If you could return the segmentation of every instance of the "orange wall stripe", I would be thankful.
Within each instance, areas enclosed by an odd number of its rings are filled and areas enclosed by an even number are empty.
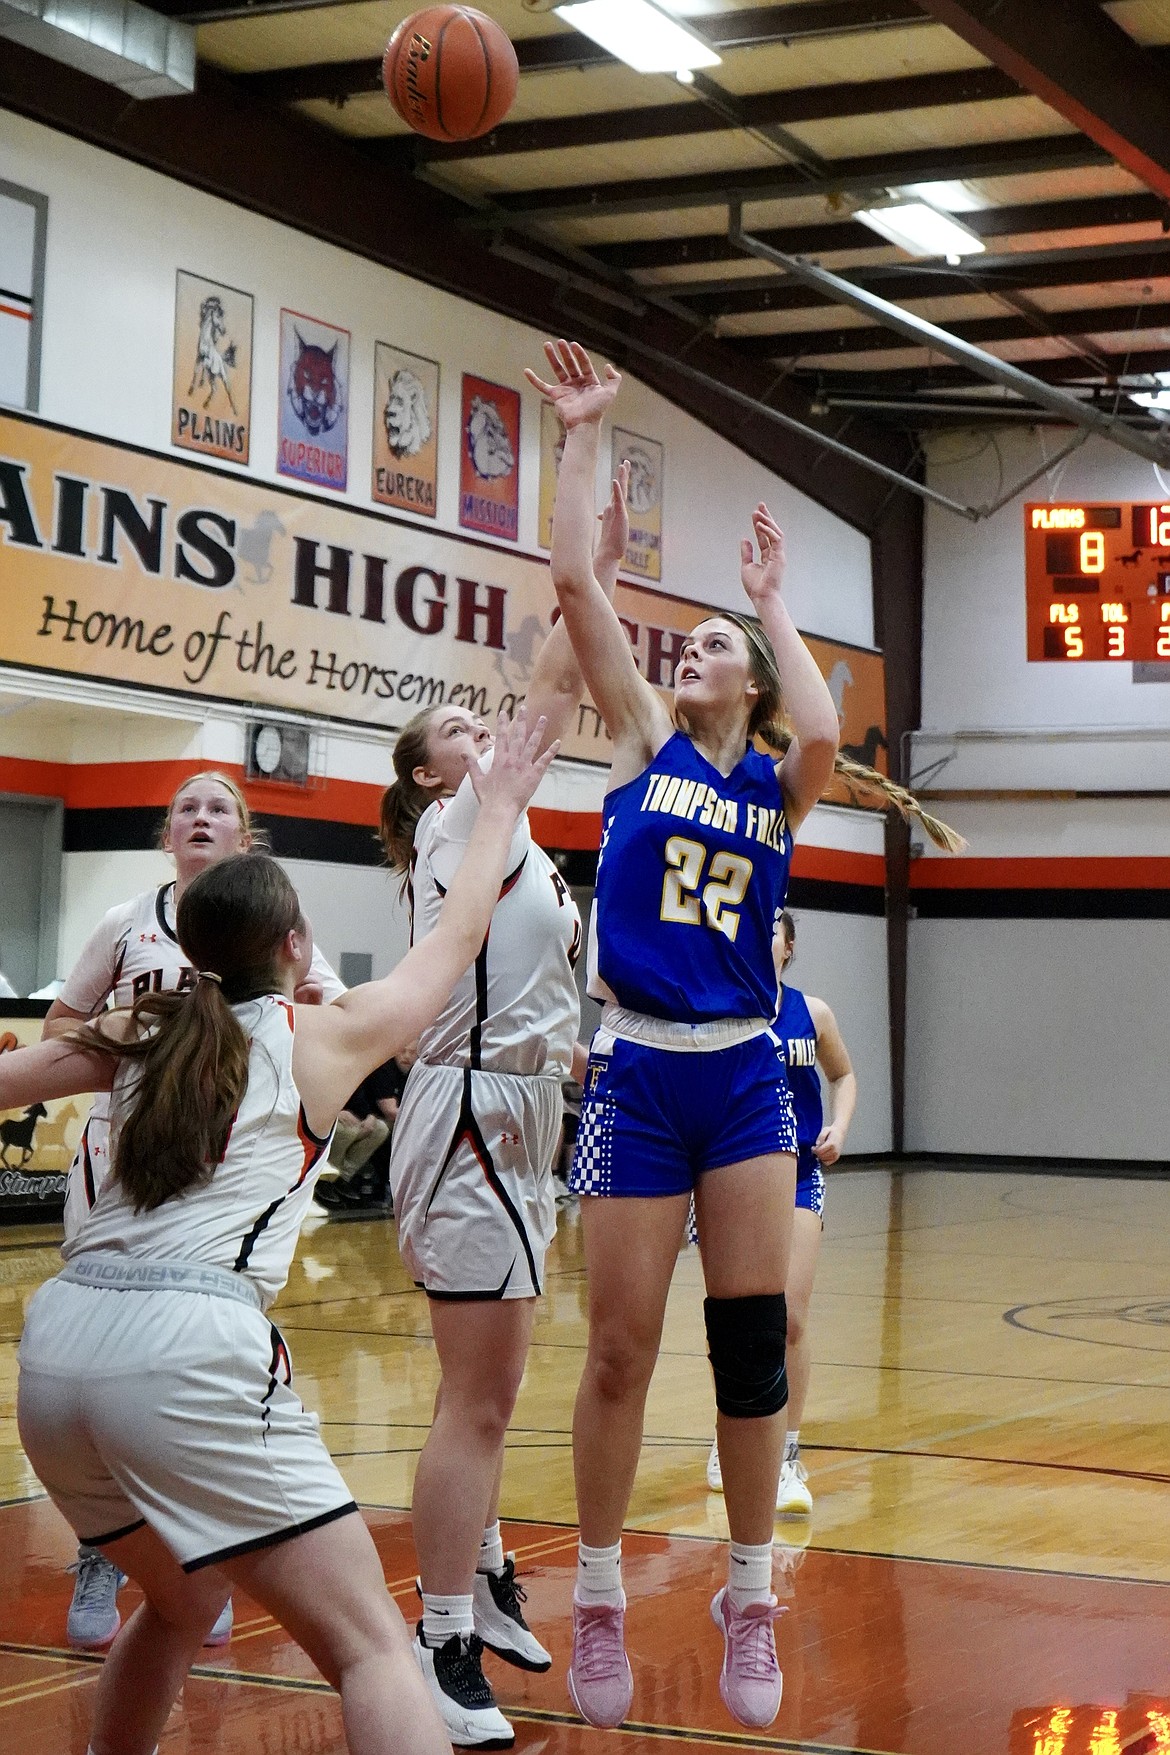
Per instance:
[[[883,887],[885,883],[885,860],[883,855],[857,852],[797,842],[792,863],[792,873],[795,877],[826,881]]]
[[[1170,858],[1133,856],[1129,857],[1063,857],[927,859],[916,862],[911,869],[911,887],[918,890],[1025,889],[1170,889]]]
[[[0,757],[0,791],[58,796],[70,810],[144,807],[163,811],[180,785],[194,774],[216,766],[242,786],[251,808],[258,813],[376,828],[383,786],[333,777],[302,788],[246,780],[241,765],[192,759],[74,764],[43,762],[28,758]],[[884,856],[798,843],[792,869],[797,877],[881,887],[885,882]],[[601,813],[533,807],[531,814],[533,836],[540,844],[560,849],[596,851],[600,843]]]

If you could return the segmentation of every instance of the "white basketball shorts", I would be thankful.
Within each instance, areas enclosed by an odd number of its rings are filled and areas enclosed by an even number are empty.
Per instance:
[[[556,1216],[551,1170],[560,1137],[563,1102],[559,1078],[517,1075],[418,1063],[411,1073],[394,1130],[390,1174],[401,1256],[415,1280],[431,1297],[443,1299],[496,1299],[536,1297],[542,1290],[545,1254],[555,1232]]]
[[[29,1307],[19,1351],[18,1423],[21,1439],[34,1471],[81,1540],[98,1547],[148,1524],[188,1572],[294,1537],[357,1509],[351,1494],[324,1446],[315,1415],[306,1412],[291,1388],[291,1366],[282,1337],[254,1302],[217,1292],[97,1286],[57,1278],[40,1287]],[[87,1256],[74,1265],[127,1258]]]

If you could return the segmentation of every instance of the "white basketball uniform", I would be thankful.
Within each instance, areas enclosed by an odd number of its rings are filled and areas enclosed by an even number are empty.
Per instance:
[[[111,999],[116,1007],[128,1007],[145,992],[182,991],[192,986],[195,976],[178,942],[175,927],[173,882],[144,892],[108,911],[87,941],[59,996],[64,1005],[89,1017],[101,1011]],[[96,1094],[69,1172],[64,1213],[65,1237],[71,1238],[89,1212],[111,1169],[109,1142],[109,1095]],[[321,983],[327,1003],[346,991],[334,972],[315,947],[311,972]]]
[[[251,1041],[248,1085],[232,1124],[225,1154],[208,1181],[150,1211],[136,1212],[116,1177],[106,1181],[77,1234],[64,1245],[65,1270],[39,1290],[30,1305],[20,1348],[19,1424],[26,1451],[46,1489],[83,1541],[101,1545],[148,1523],[188,1572],[287,1538],[355,1510],[353,1499],[320,1438],[317,1417],[306,1413],[291,1387],[291,1364],[281,1335],[263,1313],[285,1283],[300,1230],[329,1141],[310,1131],[292,1073],[294,1010],[283,998],[268,996],[232,1008]],[[110,1109],[113,1134],[132,1103],[137,1068],[117,1079]]]
[[[436,1299],[532,1298],[541,1292],[545,1253],[556,1229],[551,1171],[562,1121],[562,1082],[568,1075],[579,1022],[579,1002],[573,970],[581,946],[581,917],[551,859],[533,842],[526,815],[517,824],[508,856],[505,881],[480,953],[436,1022],[422,1035],[418,1060],[409,1074],[393,1136],[390,1172],[401,1254],[417,1283]],[[416,827],[410,882],[413,943],[432,930],[475,821],[478,806],[469,781],[464,781],[453,799],[430,806]]]

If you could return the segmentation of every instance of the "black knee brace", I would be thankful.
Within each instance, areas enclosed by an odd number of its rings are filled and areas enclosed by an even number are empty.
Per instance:
[[[704,1313],[717,1407],[722,1414],[734,1418],[759,1418],[775,1414],[788,1404],[788,1388],[785,1363],[787,1312],[784,1293],[718,1299],[709,1297],[704,1300]]]

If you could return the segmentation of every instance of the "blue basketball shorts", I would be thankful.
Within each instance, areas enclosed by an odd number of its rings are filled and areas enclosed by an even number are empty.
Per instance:
[[[767,1154],[796,1152],[796,1126],[790,1092],[770,1034],[765,1032],[728,1048],[675,1051],[633,1042],[601,1030],[595,1037],[587,1069],[569,1188],[577,1194],[621,1197],[664,1196],[690,1192],[703,1172]]]
[[[809,1146],[801,1144],[798,1150],[797,1163],[796,1207],[806,1209],[819,1217],[823,1216],[825,1180],[822,1168]]]

